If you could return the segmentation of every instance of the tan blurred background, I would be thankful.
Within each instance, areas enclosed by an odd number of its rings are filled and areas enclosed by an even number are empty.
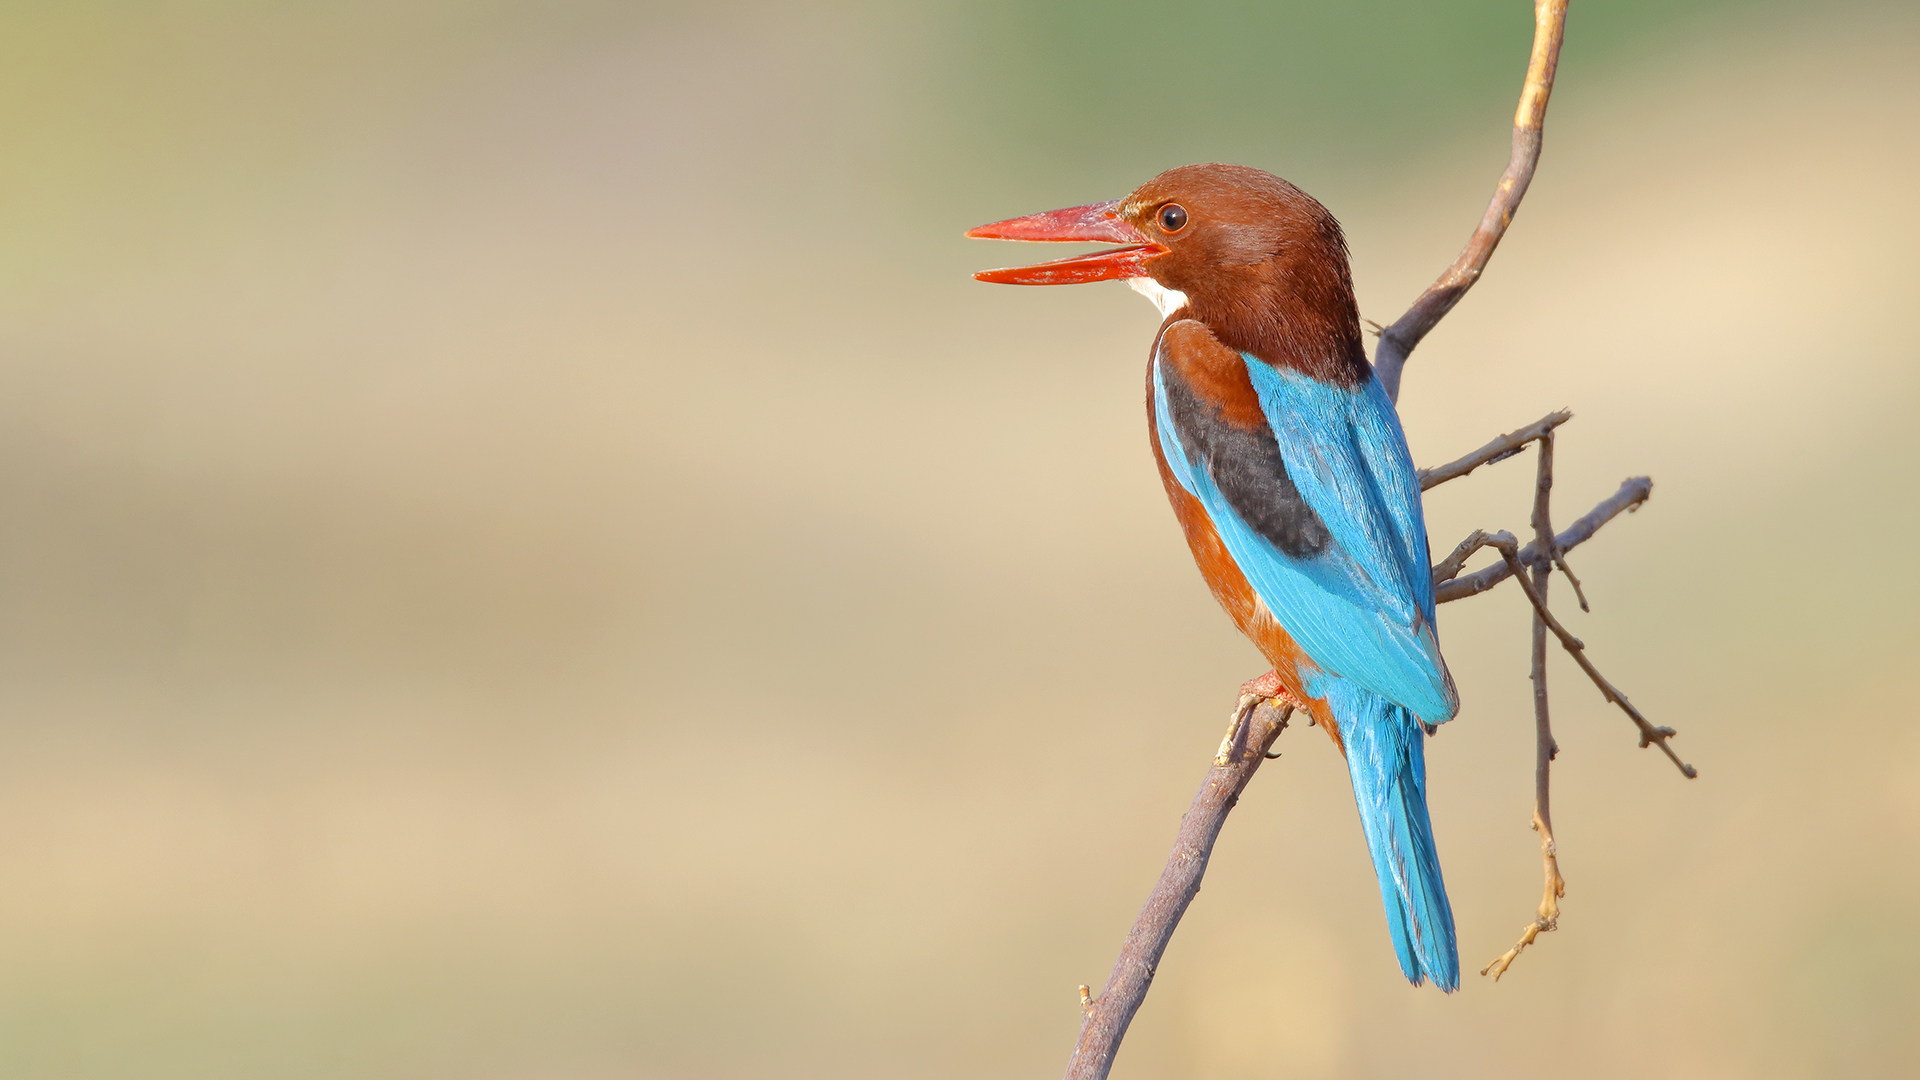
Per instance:
[[[1018,256],[958,235],[979,221],[1117,196],[1166,166],[1216,158],[1269,167],[1319,195],[1349,227],[1364,315],[1390,320],[1465,240],[1500,166],[1530,29],[1527,4],[471,3],[9,4],[0,9],[0,1075],[27,1077],[729,1078],[1053,1076],[1079,1020],[1074,985],[1101,982],[1206,764],[1237,683],[1261,668],[1201,587],[1157,488],[1138,399],[1154,312],[1124,288],[991,289],[966,275]],[[1555,662],[1565,919],[1502,983],[1412,992],[1396,973],[1340,761],[1317,731],[1291,731],[1242,804],[1121,1058],[1117,1077],[1844,1077],[1920,1075],[1920,731],[1915,728],[1915,250],[1920,247],[1920,15],[1910,5],[1576,2],[1535,188],[1483,284],[1414,357],[1402,402],[1416,459],[1433,464],[1562,405],[1577,411],[1559,446],[1563,522],[1637,473],[1656,477],[1654,500],[1576,555],[1596,610],[1568,616],[1600,662],[1703,771],[1685,783],[1562,661]],[[1464,956],[1474,970],[1506,948],[1538,900],[1523,602],[1506,590],[1442,613],[1466,711],[1431,746],[1433,804]],[[1513,462],[1433,495],[1437,547],[1478,526],[1525,529],[1529,466]]]

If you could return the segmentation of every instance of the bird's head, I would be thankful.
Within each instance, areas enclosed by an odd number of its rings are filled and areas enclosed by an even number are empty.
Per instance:
[[[973,276],[992,283],[1045,285],[1124,280],[1155,302],[1166,318],[1178,313],[1205,323],[1225,343],[1273,362],[1340,369],[1353,376],[1365,364],[1344,239],[1336,221],[1322,205],[1286,181],[1256,168],[1222,164],[1199,164],[1172,169],[1153,178],[1122,199],[1001,221],[969,230],[968,237],[1032,241],[1102,241],[1126,246],[1022,267],[983,271]]]

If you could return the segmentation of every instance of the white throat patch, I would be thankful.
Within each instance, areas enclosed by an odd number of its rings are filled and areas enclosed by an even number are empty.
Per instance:
[[[1161,311],[1163,319],[1186,304],[1187,298],[1186,294],[1180,291],[1166,288],[1150,277],[1142,277],[1126,278],[1128,286],[1148,299]]]

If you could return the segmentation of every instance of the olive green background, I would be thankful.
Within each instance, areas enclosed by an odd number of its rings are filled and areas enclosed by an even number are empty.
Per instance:
[[[1526,3],[1247,3],[10,3],[0,7],[0,1075],[57,1078],[381,1078],[538,1080],[1052,1076],[1078,1025],[1076,983],[1101,983],[1256,658],[1202,588],[1164,503],[1145,439],[1140,383],[1155,313],[1121,286],[1017,290],[968,279],[1028,253],[959,235],[997,218],[1119,196],[1164,167],[1217,158],[1275,170],[1323,199],[1349,228],[1363,315],[1387,322],[1457,253],[1501,168],[1531,27]],[[1563,660],[1554,660],[1564,920],[1497,985],[1470,974],[1457,996],[1409,989],[1396,971],[1340,759],[1316,730],[1289,731],[1238,809],[1121,1057],[1116,1077],[1890,1077],[1920,1074],[1920,731],[1915,728],[1915,248],[1920,245],[1920,18],[1910,5],[1575,2],[1539,176],[1485,280],[1414,356],[1401,402],[1416,460],[1431,465],[1564,405],[1557,510],[1565,523],[1634,474],[1656,478],[1653,501],[1576,554],[1595,612],[1560,605],[1599,663],[1702,770],[1683,782]],[[1511,588],[1442,611],[1442,634],[1466,707],[1429,747],[1433,812],[1469,971],[1506,949],[1538,902],[1524,602]],[[1531,466],[1513,461],[1431,495],[1437,548],[1476,527],[1525,529]]]

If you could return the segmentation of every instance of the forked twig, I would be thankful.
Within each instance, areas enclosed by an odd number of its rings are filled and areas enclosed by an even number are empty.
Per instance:
[[[1653,485],[1649,477],[1637,477],[1624,481],[1614,495],[1603,501],[1555,538],[1554,548],[1562,554],[1589,539],[1610,520],[1623,512],[1630,512],[1649,499]],[[1448,579],[1436,578],[1436,602],[1444,604],[1482,593],[1505,580],[1515,572],[1506,562],[1498,562],[1473,573]],[[1530,544],[1519,552],[1520,563],[1531,568],[1552,558],[1536,544]]]
[[[1564,534],[1553,535],[1550,515],[1554,430],[1567,416],[1558,412],[1496,440],[1460,460],[1422,474],[1438,477],[1427,488],[1515,454],[1529,442],[1539,442],[1539,458],[1532,522],[1535,540],[1523,551],[1511,533],[1475,531],[1432,569],[1439,602],[1475,595],[1509,577],[1517,577],[1533,608],[1532,661],[1536,728],[1536,784],[1532,827],[1541,835],[1544,887],[1536,918],[1525,927],[1517,943],[1480,973],[1497,981],[1538,935],[1555,929],[1566,884],[1559,870],[1550,813],[1550,769],[1559,749],[1551,731],[1545,671],[1546,634],[1551,631],[1609,701],[1619,705],[1640,729],[1642,749],[1656,742],[1687,779],[1698,775],[1692,766],[1681,761],[1667,743],[1675,729],[1651,725],[1612,684],[1603,678],[1585,655],[1584,645],[1561,625],[1547,606],[1546,593],[1553,568],[1566,574],[1584,611],[1589,609],[1578,580],[1565,562],[1564,551],[1586,539],[1620,511],[1634,509],[1650,495],[1651,482],[1644,477],[1626,482],[1615,496],[1596,507]],[[1503,561],[1466,579],[1458,578],[1472,554],[1489,545],[1500,551]]]
[[[1583,611],[1591,610],[1581,583],[1565,559],[1565,552],[1588,539],[1618,513],[1635,511],[1651,494],[1651,480],[1642,476],[1625,481],[1615,495],[1597,506],[1557,537],[1552,531],[1550,504],[1555,429],[1571,418],[1571,411],[1561,410],[1499,437],[1460,459],[1418,473],[1422,492],[1518,454],[1532,442],[1540,445],[1532,521],[1535,540],[1523,550],[1511,534],[1475,532],[1432,568],[1438,603],[1479,594],[1509,577],[1517,575],[1532,605],[1531,679],[1534,687],[1536,731],[1536,783],[1532,827],[1541,834],[1544,886],[1536,917],[1525,928],[1516,944],[1480,972],[1497,981],[1539,934],[1555,930],[1566,883],[1559,870],[1550,810],[1551,766],[1559,750],[1552,733],[1546,681],[1546,636],[1550,629],[1610,702],[1620,706],[1640,729],[1642,749],[1656,742],[1686,778],[1695,778],[1697,771],[1679,759],[1667,742],[1675,730],[1651,725],[1613,685],[1602,677],[1584,654],[1584,644],[1567,632],[1547,608],[1546,595],[1553,568],[1565,574]],[[1471,555],[1486,545],[1499,549],[1503,560],[1465,579],[1459,577]]]
[[[1509,532],[1503,530],[1490,534],[1477,531],[1461,546],[1473,548],[1492,547],[1502,555],[1507,576],[1518,576],[1522,588],[1549,630],[1559,639],[1564,649],[1590,678],[1606,700],[1618,706],[1634,723],[1639,732],[1641,749],[1657,744],[1685,777],[1692,779],[1698,775],[1694,767],[1681,761],[1666,741],[1678,733],[1672,728],[1653,726],[1622,693],[1601,675],[1586,656],[1584,643],[1568,631],[1551,612],[1524,572],[1523,552],[1519,549],[1517,539]]]

